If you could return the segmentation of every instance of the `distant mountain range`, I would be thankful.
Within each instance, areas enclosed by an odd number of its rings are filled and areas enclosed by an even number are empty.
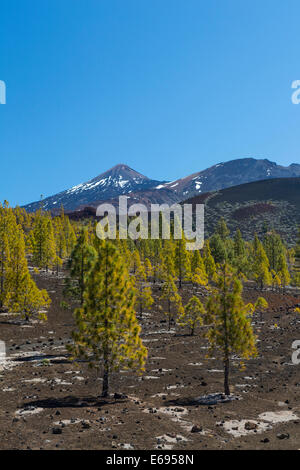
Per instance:
[[[279,178],[288,178],[300,176],[300,164],[292,164],[286,167],[278,165],[266,159],[242,158],[218,164],[194,174],[171,182],[153,180],[137,172],[124,164],[117,165],[106,172],[85,183],[79,184],[69,189],[44,199],[43,204],[44,209],[56,212],[63,205],[66,211],[81,211],[88,207],[97,207],[102,201],[116,203],[119,195],[128,195],[128,203],[143,203],[149,205],[153,203],[167,203],[180,202],[201,194],[251,182]],[[30,212],[35,211],[41,206],[41,202],[37,201],[23,207]]]

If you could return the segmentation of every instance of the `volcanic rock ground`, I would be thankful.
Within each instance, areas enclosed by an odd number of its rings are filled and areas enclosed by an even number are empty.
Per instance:
[[[217,403],[215,396],[223,391],[222,362],[217,359],[206,359],[207,345],[199,333],[192,337],[184,329],[168,331],[164,315],[156,306],[141,319],[144,343],[150,350],[145,376],[139,377],[130,372],[115,373],[111,380],[111,397],[106,400],[100,399],[101,379],[95,370],[90,370],[85,362],[79,362],[77,366],[69,360],[66,349],[74,324],[71,311],[61,309],[63,279],[51,274],[42,273],[36,277],[39,287],[47,288],[52,300],[47,323],[34,322],[27,325],[14,314],[0,313],[0,339],[6,342],[7,360],[0,364],[0,449],[174,449],[178,450],[225,449],[300,449],[300,365],[292,365],[292,341],[300,340],[300,318],[293,310],[300,301],[300,295],[262,292],[270,306],[265,314],[255,316],[253,320],[255,330],[259,338],[259,357],[246,362],[246,368],[242,371],[236,358],[232,359],[231,380],[232,393],[237,399],[227,402],[222,399]],[[252,301],[263,294],[249,286],[244,292],[245,300]],[[186,301],[192,287],[184,286],[183,295]],[[159,295],[159,287],[153,287],[156,300]]]

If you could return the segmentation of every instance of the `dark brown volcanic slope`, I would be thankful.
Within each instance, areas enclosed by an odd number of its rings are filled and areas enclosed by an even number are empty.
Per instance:
[[[239,227],[246,238],[253,236],[254,231],[261,233],[267,229],[274,227],[278,232],[282,234],[288,243],[294,243],[297,232],[297,227],[300,223],[300,178],[282,178],[278,179],[266,180],[241,185],[205,194],[188,199],[185,203],[205,203],[205,227],[206,235],[211,234],[219,217],[223,216],[227,220],[229,228],[234,231]]]

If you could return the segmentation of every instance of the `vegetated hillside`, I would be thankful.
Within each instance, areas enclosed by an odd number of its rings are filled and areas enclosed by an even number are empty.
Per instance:
[[[223,216],[227,222],[229,227],[232,232],[239,228],[246,239],[252,238],[254,232],[261,234],[267,230],[273,228],[282,235],[288,244],[294,244],[300,219],[300,178],[279,179],[265,180],[241,185],[205,194],[189,199],[184,203],[205,203],[205,230],[206,236],[212,233],[219,218]]]

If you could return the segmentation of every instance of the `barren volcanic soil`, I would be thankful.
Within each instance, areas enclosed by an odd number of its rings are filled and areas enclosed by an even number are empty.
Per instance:
[[[168,332],[164,314],[156,306],[141,319],[144,344],[150,349],[146,373],[141,377],[122,371],[111,378],[111,396],[107,401],[100,398],[101,380],[95,371],[88,368],[86,363],[80,361],[77,366],[69,360],[65,346],[69,342],[74,323],[71,310],[61,309],[63,279],[44,273],[35,277],[39,286],[47,289],[52,299],[47,322],[25,324],[14,314],[0,313],[0,339],[6,343],[7,360],[0,364],[0,449],[179,449],[300,449],[300,365],[292,365],[292,341],[300,340],[300,316],[292,311],[300,301],[300,296],[257,291],[250,287],[244,291],[245,300],[253,301],[262,294],[270,304],[267,312],[253,318],[254,327],[259,339],[259,357],[246,362],[245,369],[241,371],[236,357],[232,359],[231,386],[235,400],[217,403],[213,395],[210,400],[198,401],[199,397],[223,392],[222,364],[219,359],[206,359],[207,344],[198,333],[192,338],[183,329]],[[185,301],[191,288],[184,286]],[[153,290],[156,300],[159,295],[158,286]]]

